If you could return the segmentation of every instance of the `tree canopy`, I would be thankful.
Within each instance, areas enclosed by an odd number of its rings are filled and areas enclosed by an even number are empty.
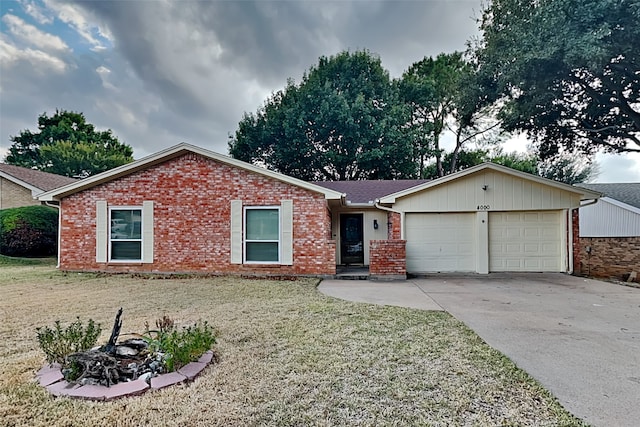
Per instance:
[[[482,36],[473,52],[482,77],[483,87],[488,101],[497,101],[501,104],[499,116],[505,129],[524,131],[539,144],[541,157],[552,157],[563,151],[592,153],[600,149],[611,152],[640,151],[640,51],[638,47],[640,39],[640,0],[493,0],[483,12],[480,25]]]
[[[49,117],[45,112],[38,119],[38,131],[22,130],[20,135],[11,137],[12,144],[5,159],[6,163],[77,178],[84,178],[133,161],[133,151],[131,147],[121,142],[112,134],[111,130],[97,131],[93,124],[87,123],[84,114],[62,110],[56,110],[55,114]]]
[[[402,128],[409,118],[408,111],[398,97],[387,71],[383,69],[380,59],[365,51],[339,53],[335,56],[324,57],[304,75],[299,85],[290,80],[284,89],[273,94],[256,113],[245,114],[234,136],[229,143],[229,153],[235,158],[263,166],[304,180],[390,179],[412,177],[415,172],[410,140]]]
[[[438,177],[455,171],[459,155],[466,143],[473,141],[486,132],[497,127],[497,123],[487,123],[489,108],[483,101],[482,95],[474,84],[475,68],[465,60],[459,51],[449,54],[440,54],[436,58],[428,57],[411,65],[403,75],[399,83],[401,98],[410,108],[412,113],[411,120],[407,128],[413,140],[414,156],[419,168],[419,176],[423,177],[432,173],[424,168],[431,158],[435,158],[435,170]],[[441,138],[448,129],[455,137],[454,150],[443,159],[444,152],[441,146]]]
[[[576,156],[566,153],[559,154],[553,157],[541,159],[534,147],[530,147],[530,152],[506,152],[500,147],[494,147],[490,149],[484,149],[460,150],[457,156],[457,160],[451,173],[463,170],[485,162],[490,162],[502,165],[517,170],[572,185],[578,183],[587,182],[597,177],[599,171],[598,164],[588,157]],[[435,161],[425,167],[424,177],[433,179],[439,177]],[[442,162],[445,167],[451,168],[453,152],[443,153]]]

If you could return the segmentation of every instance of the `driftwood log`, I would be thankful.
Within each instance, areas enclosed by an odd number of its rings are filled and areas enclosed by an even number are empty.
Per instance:
[[[115,354],[116,343],[119,336],[122,325],[121,317],[123,310],[122,306],[118,311],[116,315],[113,328],[109,339],[107,343],[104,347],[105,352],[112,355]]]
[[[75,383],[110,386],[119,382],[137,379],[139,375],[148,372],[157,372],[161,365],[156,362],[157,367],[150,365],[154,362],[149,357],[146,341],[139,339],[131,339],[117,345],[122,325],[121,315],[124,309],[120,308],[116,315],[113,328],[107,344],[98,349],[75,353],[67,356],[63,373],[68,380]]]
[[[108,386],[118,383],[121,378],[121,369],[116,358],[106,353],[99,350],[97,350],[71,354],[67,357],[67,361],[72,370],[81,370],[81,375],[73,381],[80,384],[85,383],[96,384]]]

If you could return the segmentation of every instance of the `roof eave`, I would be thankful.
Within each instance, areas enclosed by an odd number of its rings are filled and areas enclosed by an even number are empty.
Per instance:
[[[0,176],[16,184],[28,189],[32,192],[32,196],[34,197],[38,194],[42,193],[44,189],[42,189],[22,180],[10,174],[0,171]]]
[[[640,215],[640,208],[631,205],[608,196],[603,196],[600,200],[609,203],[613,205],[629,211]]]
[[[486,162],[481,164],[428,182],[405,190],[388,195],[384,197],[380,198],[380,203],[391,204],[395,203],[397,199],[412,194],[453,181],[483,170],[488,169],[493,170],[537,182],[541,184],[558,188],[576,194],[580,194],[582,200],[597,199],[603,195],[600,193],[558,182],[500,165],[494,163]]]
[[[375,207],[375,203],[374,201],[366,202],[352,202],[348,200],[347,199],[345,205],[346,207],[355,208],[371,208]]]

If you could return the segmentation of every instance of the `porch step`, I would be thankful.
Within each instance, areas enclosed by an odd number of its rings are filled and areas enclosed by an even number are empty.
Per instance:
[[[369,271],[368,267],[364,267],[358,266],[354,267],[348,266],[339,266],[336,273],[335,278],[338,280],[369,280]]]

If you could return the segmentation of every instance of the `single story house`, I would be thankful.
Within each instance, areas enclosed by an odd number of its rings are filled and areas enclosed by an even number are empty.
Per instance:
[[[582,188],[603,193],[597,204],[580,207],[580,250],[582,254],[579,273],[591,276],[614,278],[622,280],[634,280],[632,275],[635,271],[635,280],[640,281],[640,232],[640,183],[609,183],[605,184],[577,184]]]
[[[76,179],[22,167],[8,164],[0,163],[0,209],[4,209],[41,204],[36,197],[43,192],[52,190],[58,187],[78,181]]]
[[[371,276],[381,278],[403,278],[409,273],[523,271],[573,272],[573,248],[578,236],[577,210],[583,201],[597,200],[599,193],[548,180],[488,162],[433,181],[360,181],[344,183],[306,182],[188,144],[181,144],[145,158],[42,194],[39,199],[60,206],[59,268],[71,271],[143,272],[171,273],[176,272],[283,276],[298,275],[335,276],[337,265],[369,265]]]

